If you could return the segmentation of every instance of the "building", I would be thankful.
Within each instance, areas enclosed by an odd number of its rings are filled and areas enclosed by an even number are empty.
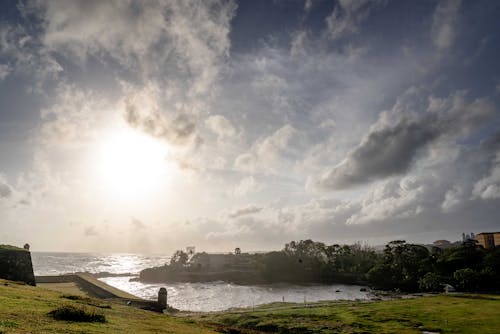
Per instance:
[[[477,240],[478,244],[485,248],[485,249],[492,248],[498,246],[500,246],[500,232],[484,232],[480,233],[475,236],[475,240]]]
[[[253,268],[256,256],[257,255],[246,253],[236,253],[238,254],[230,253],[207,253],[204,252],[200,253],[195,253],[188,262],[189,267],[207,271],[238,270]]]
[[[437,240],[433,242],[433,246],[440,248],[447,248],[451,246],[452,245],[450,241],[446,240]]]

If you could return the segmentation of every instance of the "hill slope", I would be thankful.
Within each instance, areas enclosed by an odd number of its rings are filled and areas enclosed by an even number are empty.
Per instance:
[[[215,333],[211,329],[185,318],[180,318],[138,309],[128,306],[102,300],[83,298],[69,299],[56,292],[0,279],[0,333],[142,333]],[[53,319],[48,313],[62,306],[70,306],[105,315],[106,323],[99,323],[71,322]]]

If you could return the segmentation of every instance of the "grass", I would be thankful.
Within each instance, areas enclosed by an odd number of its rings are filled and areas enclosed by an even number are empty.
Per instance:
[[[190,319],[180,318],[135,308],[111,301],[67,295],[37,287],[34,287],[0,279],[0,333],[4,334],[19,333],[181,333],[216,333],[213,329]],[[102,314],[106,318],[106,323],[96,322],[76,322],[56,320],[48,313],[64,306],[69,306],[79,309],[85,309],[90,313]]]
[[[27,251],[23,248],[21,248],[14,246],[2,244],[0,244],[0,250],[6,250],[23,251]]]
[[[102,300],[66,294],[3,280],[0,280],[0,333],[174,333],[267,333],[271,332],[286,333],[420,333],[427,331],[442,333],[498,333],[500,326],[500,296],[490,295],[441,295],[409,299],[373,302],[325,302],[309,304],[277,303],[256,308],[254,311],[247,309],[227,312],[191,314],[182,313],[178,316],[171,316],[138,309],[107,300]],[[62,307],[70,307],[91,314],[99,314],[105,317],[106,322],[80,322],[55,320],[49,313]]]
[[[335,302],[316,304],[312,304],[307,307],[296,305],[285,305],[281,308],[275,308],[264,307],[249,311],[206,314],[198,315],[197,318],[211,324],[228,333],[278,332],[283,333],[421,333],[425,331],[441,333],[499,333],[500,323],[500,296],[470,295],[440,295],[435,296],[407,299],[373,302]]]

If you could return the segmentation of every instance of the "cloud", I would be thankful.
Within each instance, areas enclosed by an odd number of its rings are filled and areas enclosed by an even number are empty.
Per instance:
[[[413,121],[404,120],[394,126],[372,131],[364,138],[358,147],[348,154],[345,160],[335,167],[329,172],[321,177],[320,186],[329,189],[343,189],[351,186],[368,182],[395,174],[403,173],[409,169],[417,152],[429,142],[435,138],[438,134],[437,130],[427,126],[427,124]]]
[[[233,125],[228,119],[221,115],[213,115],[208,118],[205,121],[206,126],[213,132],[218,135],[218,139],[226,139],[235,136],[237,132]]]
[[[12,69],[9,65],[5,64],[0,64],[0,81],[4,80],[7,76],[11,73]]]
[[[264,168],[272,171],[274,168],[273,164],[277,163],[297,154],[300,143],[299,131],[289,124],[286,124],[268,136],[256,140],[249,152],[242,153],[236,157],[234,165],[238,169],[245,171],[254,171],[259,168]]]
[[[131,217],[131,224],[134,229],[143,229],[147,228],[147,225],[145,224],[140,220],[134,217]]]
[[[99,234],[95,226],[89,225],[91,226],[86,226],[84,229],[84,235],[87,236],[95,236],[99,235]]]
[[[495,113],[495,108],[489,100],[484,98],[468,102],[464,91],[452,93],[448,98],[441,99],[430,97],[427,110],[420,112],[415,109],[414,101],[409,101],[398,100],[391,112],[381,112],[378,120],[364,137],[358,146],[347,154],[343,161],[316,179],[311,179],[308,185],[322,189],[337,190],[344,189],[394,175],[406,173],[413,165],[419,152],[431,143],[444,136],[449,136],[448,140],[462,138],[477,130]]]
[[[0,24],[0,57],[5,64],[0,64],[0,81],[10,75],[17,74],[29,75],[31,79],[31,85],[30,90],[41,92],[42,90],[41,84],[46,80],[57,78],[63,69],[56,59],[46,48],[42,47],[38,37],[31,29],[38,29],[37,23],[28,26],[20,24],[10,25],[4,24]],[[23,6],[19,5],[22,11]]]
[[[128,102],[125,109],[125,119],[128,124],[134,128],[138,129],[152,136],[164,139],[173,144],[181,144],[192,143],[195,137],[196,125],[184,114],[179,114],[174,117],[169,119],[162,113],[158,109],[146,111],[139,109],[142,107]]]
[[[242,208],[236,210],[228,215],[229,218],[235,218],[243,216],[249,215],[260,212],[263,208],[262,207],[258,207],[254,205],[249,205],[249,206]]]
[[[0,178],[0,199],[5,198],[9,198],[12,194],[12,189],[1,176]]]
[[[236,197],[242,197],[254,192],[258,191],[262,189],[262,186],[257,182],[253,176],[249,176],[242,178],[232,191],[232,195]]]
[[[308,40],[308,32],[305,30],[300,30],[293,34],[291,42],[290,53],[292,57],[300,56],[305,55],[306,51],[305,52]]]
[[[44,144],[47,149],[51,150],[57,147],[79,147],[88,143],[92,138],[94,130],[100,126],[105,121],[108,116],[105,111],[110,109],[110,105],[100,97],[91,91],[79,88],[74,85],[61,83],[57,87],[54,92],[52,105],[40,111],[41,122],[37,140]]]
[[[441,206],[444,212],[449,212],[455,209],[463,200],[464,190],[457,186],[454,186],[452,189],[448,190],[445,194],[445,198]]]
[[[219,63],[228,55],[230,22],[237,6],[231,1],[214,1],[208,2],[186,1],[145,1],[117,0],[113,1],[83,0],[72,1],[42,0],[37,2],[32,11],[40,16],[44,23],[43,43],[48,49],[66,55],[67,59],[84,61],[91,55],[106,61],[108,57],[131,69],[138,70],[141,76],[155,77],[158,72],[168,73],[168,81],[175,80],[177,84],[182,84],[188,94],[203,94],[210,90],[212,84],[219,74]]]
[[[461,0],[447,0],[438,2],[438,4],[433,15],[431,34],[432,39],[435,46],[439,51],[443,51],[451,47],[456,37],[456,32],[461,4]]]
[[[333,12],[326,18],[326,20],[329,37],[334,40],[356,33],[359,31],[360,24],[368,17],[372,8],[385,2],[381,1],[353,0],[340,0],[334,8]]]
[[[487,200],[496,199],[500,198],[500,153],[497,153],[496,159],[494,161],[488,176],[483,177],[474,184],[473,195],[476,199],[478,197]]]

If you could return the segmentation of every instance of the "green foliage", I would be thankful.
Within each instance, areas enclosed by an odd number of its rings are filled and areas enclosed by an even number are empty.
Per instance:
[[[351,245],[334,245],[328,246],[323,243],[310,240],[302,240],[297,242],[293,241],[285,245],[285,248],[281,251],[267,253],[262,255],[259,261],[261,274],[264,279],[269,282],[315,282],[330,283],[334,282],[343,283],[359,283],[366,272],[372,267],[374,262],[377,257],[374,251],[368,247],[364,247],[359,244]]]
[[[350,245],[328,245],[308,239],[287,243],[284,250],[252,255],[244,273],[244,283],[268,283],[279,282],[302,283],[322,283],[367,284],[378,289],[409,292],[426,291],[441,291],[444,284],[450,284],[462,291],[500,291],[500,248],[484,249],[471,242],[443,250],[436,247],[429,249],[425,246],[408,243],[402,239],[389,242],[383,251],[378,253],[369,247],[358,244]],[[172,257],[170,264],[163,267],[144,269],[140,275],[142,281],[183,280],[192,273],[203,274],[203,268],[190,268],[188,262],[188,254],[178,250]],[[241,280],[242,276],[222,274],[215,276],[217,280]],[[231,268],[236,273],[238,268]]]
[[[21,251],[26,251],[25,249],[10,245],[2,244],[0,244],[0,250],[4,250]]]
[[[420,291],[433,291],[435,292],[442,291],[442,278],[437,274],[433,272],[427,272],[418,282]]]
[[[470,268],[465,268],[457,270],[452,274],[454,278],[458,288],[463,291],[472,291],[477,289],[480,281],[480,275],[474,270]]]
[[[83,306],[77,307],[69,305],[58,307],[58,308],[48,313],[56,320],[61,320],[79,322],[98,322],[103,323],[107,321],[104,314],[96,312],[95,310],[89,309]]]

